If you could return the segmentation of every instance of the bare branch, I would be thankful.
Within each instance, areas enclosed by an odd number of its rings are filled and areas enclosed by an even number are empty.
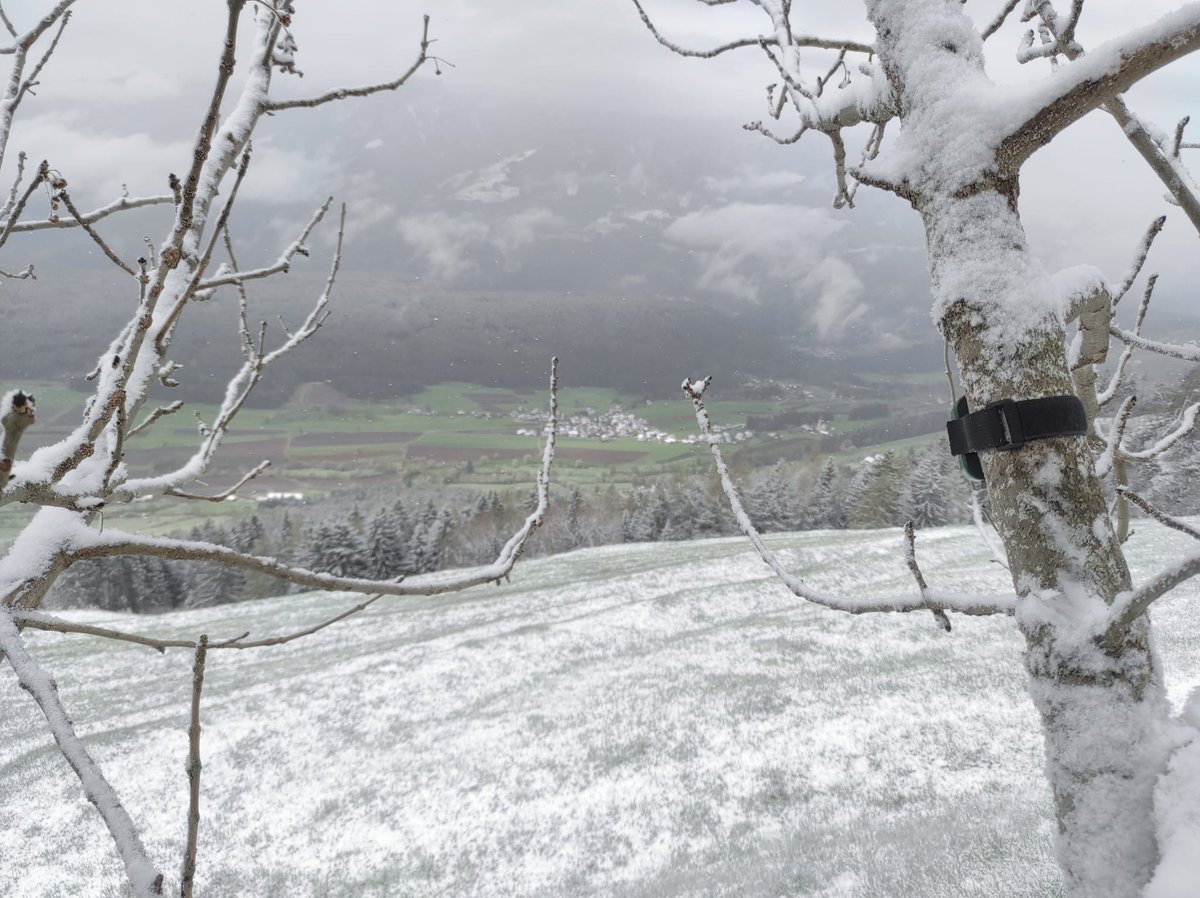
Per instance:
[[[922,598],[928,601],[928,586],[920,569],[915,554],[915,529],[911,520],[904,525],[905,549],[905,555],[906,563],[916,582]],[[951,624],[943,609],[935,607],[931,609],[936,622],[946,632],[952,632]]]
[[[118,257],[89,222],[84,220],[65,189],[57,190],[57,196],[61,199],[76,221],[101,249],[110,260],[129,275],[138,278],[138,273],[130,266]]]
[[[557,438],[557,359],[553,359],[551,371],[550,419],[541,466],[537,476],[537,502],[534,509],[501,550],[493,564],[463,571],[451,576],[427,578],[415,583],[342,577],[291,566],[272,558],[257,556],[209,543],[162,538],[152,539],[143,536],[111,530],[89,536],[76,547],[68,550],[74,559],[137,555],[212,562],[262,573],[309,588],[401,596],[427,596],[459,591],[475,585],[497,581],[508,576],[523,550],[525,543],[532,531],[541,525],[549,505],[550,472]]]
[[[16,223],[12,229],[13,234],[50,229],[68,229],[84,225],[91,225],[115,213],[156,205],[168,204],[174,201],[169,194],[134,198],[122,197],[104,206],[70,219],[40,220]]]
[[[20,185],[24,178],[27,155],[24,151],[18,153],[17,169],[8,198],[0,212],[0,218],[6,222],[11,222],[11,214],[17,201]]]
[[[1188,535],[1195,539],[1200,541],[1200,531],[1166,514],[1126,486],[1119,486],[1116,491],[1149,516],[1166,526]]]
[[[1179,426],[1173,431],[1159,440],[1152,446],[1146,449],[1135,452],[1123,452],[1128,459],[1145,460],[1156,458],[1169,450],[1177,443],[1194,432],[1197,424],[1197,417],[1200,412],[1200,403],[1195,403],[1188,407],[1183,413]]]
[[[61,752],[78,777],[85,793],[104,821],[123,861],[127,875],[137,896],[161,895],[162,875],[157,872],[137,834],[137,830],[115,791],[79,738],[58,693],[56,684],[28,652],[18,630],[11,609],[0,607],[0,650],[8,659],[17,675],[19,684],[32,696],[45,716],[52,734]]]
[[[1162,182],[1174,200],[1187,216],[1195,229],[1200,233],[1200,198],[1196,184],[1178,156],[1173,157],[1165,152],[1150,130],[1125,103],[1122,97],[1115,97],[1104,104],[1104,108],[1114,119],[1130,142]]]
[[[264,460],[241,478],[238,482],[222,493],[214,496],[208,496],[187,492],[173,488],[166,489],[165,495],[180,498],[199,501],[221,502],[233,497],[242,486],[254,479],[269,467],[271,463],[269,460]]]
[[[74,622],[40,612],[14,609],[14,617],[22,627],[60,633],[86,635],[145,646],[163,653],[169,648],[197,649],[198,643],[190,640],[170,639],[159,639],[125,631]],[[316,633],[362,611],[380,599],[383,595],[378,593],[330,618],[298,631],[252,641],[247,639],[248,633],[222,641],[210,642],[208,649],[246,649],[266,647],[284,644]]]
[[[1106,445],[1104,450],[1096,461],[1096,477],[1103,479],[1112,469],[1116,456],[1122,452],[1121,445],[1129,418],[1136,403],[1136,396],[1129,396],[1124,401],[1118,411],[1113,424],[1112,429],[1105,441]]]
[[[0,270],[0,277],[19,280],[36,279],[33,265],[29,264],[26,268],[19,272],[11,272],[4,270]]]
[[[761,133],[781,145],[789,145],[798,142],[801,138],[809,129],[809,124],[803,124],[793,135],[786,137],[781,137],[775,134],[760,121],[743,124],[743,130]]]
[[[6,221],[5,228],[0,234],[0,248],[6,243],[10,235],[21,226],[16,223],[36,188],[47,180],[49,170],[47,161],[43,160],[39,166],[37,174],[13,207],[13,196],[16,192],[17,184],[15,184],[6,208],[12,207]]]
[[[59,26],[47,49],[28,76],[20,86],[15,102],[19,103],[30,90],[38,84],[38,76],[54,52],[65,29],[70,20],[71,10],[65,10],[59,20]]]
[[[22,78],[29,50],[45,32],[63,17],[76,0],[61,0],[24,35],[14,35],[15,41],[12,46],[0,48],[0,54],[13,55],[13,61],[8,83],[0,100],[0,164],[3,163],[13,119],[22,99],[28,90],[28,85]]]
[[[825,607],[854,614],[877,612],[908,612],[918,610],[947,610],[973,615],[1012,613],[1016,603],[1015,596],[997,596],[957,595],[931,591],[916,595],[877,598],[837,596],[820,592],[807,586],[803,581],[786,570],[778,558],[767,546],[747,515],[712,432],[709,417],[702,398],[712,379],[706,378],[702,381],[684,380],[682,388],[692,401],[699,428],[712,453],[721,484],[740,527],[764,561],[788,589],[798,597]]]
[[[1200,555],[1193,555],[1163,570],[1135,590],[1121,593],[1111,607],[1101,637],[1102,641],[1109,646],[1118,644],[1131,625],[1147,611],[1154,602],[1182,583],[1200,574]]]
[[[423,33],[417,58],[403,74],[395,80],[364,87],[337,89],[313,98],[287,101],[273,101],[265,104],[264,111],[273,112],[297,108],[311,108],[352,97],[363,97],[385,91],[394,91],[406,83],[414,73],[418,70],[431,58],[428,54],[428,49],[431,43],[428,34],[430,18],[427,14],[423,18]]]
[[[18,36],[15,28],[4,11],[1,3],[0,5],[0,19],[13,38],[17,38]]]
[[[272,265],[243,272],[234,272],[198,282],[197,290],[205,291],[228,285],[241,283],[247,280],[262,279],[275,274],[289,271],[292,259],[297,253],[308,255],[304,245],[312,231],[322,219],[332,204],[333,198],[329,197],[323,205],[315,212],[296,239],[286,248]]]
[[[201,728],[200,717],[200,704],[208,642],[208,635],[201,635],[196,649],[193,668],[193,684],[188,732],[189,740],[189,752],[186,767],[189,784],[189,802],[186,843],[181,875],[181,898],[192,898],[196,863],[198,827],[199,823],[200,779],[202,768],[199,750]]]

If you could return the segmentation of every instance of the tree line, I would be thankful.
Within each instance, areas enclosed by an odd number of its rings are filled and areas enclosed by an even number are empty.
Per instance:
[[[393,494],[363,490],[338,493],[324,500],[264,509],[244,520],[229,523],[209,520],[180,535],[346,577],[393,578],[491,562],[532,506],[532,496],[491,491],[470,493],[448,490]],[[781,462],[745,475],[745,502],[757,525],[765,532],[898,526],[909,520],[921,528],[969,521],[970,488],[941,442],[918,451],[878,453],[848,467],[831,460],[799,468]],[[546,525],[531,538],[526,553],[536,557],[584,547],[627,542],[673,541],[733,535],[739,531],[713,475],[663,477],[634,487],[577,487],[558,491]],[[289,586],[268,576],[218,565],[145,556],[123,556],[76,562],[54,587],[47,604],[59,607],[93,607],[111,611],[149,613],[196,608],[285,594]]]

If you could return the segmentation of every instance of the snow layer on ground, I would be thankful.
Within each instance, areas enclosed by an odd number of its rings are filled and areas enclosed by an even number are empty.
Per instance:
[[[943,634],[929,614],[848,616],[804,605],[783,590],[742,540],[600,548],[519,565],[511,584],[438,600],[380,603],[355,618],[298,643],[255,651],[210,653],[201,745],[204,765],[197,894],[208,896],[715,896],[1042,896],[1058,894],[1038,722],[1024,691],[1020,640],[1010,619],[956,619],[953,634]],[[185,834],[185,760],[191,657],[76,636],[27,634],[34,654],[54,673],[80,734],[120,792],[156,862],[176,878]],[[9,672],[0,676],[0,891],[8,898],[125,894],[121,868],[103,826],[45,732],[44,720]],[[898,531],[795,534],[769,539],[820,589],[898,592],[911,588]],[[262,635],[303,627],[350,603],[343,597],[310,594],[152,619],[80,611],[78,617],[159,635]],[[917,554],[933,588],[1000,590],[1008,579],[970,530],[945,529],[919,535]],[[1160,647],[1177,708],[1200,681],[1196,589],[1186,587],[1156,611]],[[1146,574],[1185,548],[1184,537],[1140,524],[1130,552],[1136,573]]]

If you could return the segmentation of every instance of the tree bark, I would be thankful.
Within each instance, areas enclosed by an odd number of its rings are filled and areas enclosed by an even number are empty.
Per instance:
[[[1083,437],[1040,440],[1016,450],[981,453],[997,527],[1007,550],[1013,582],[1021,602],[1016,618],[1026,640],[1025,660],[1031,696],[1043,720],[1047,771],[1058,823],[1056,848],[1068,895],[1080,898],[1134,898],[1153,874],[1157,859],[1152,802],[1154,785],[1167,760],[1169,710],[1152,649],[1149,622],[1142,618],[1117,648],[1104,649],[1095,628],[1119,591],[1130,589],[1130,575],[1112,527],[1087,441]],[[971,409],[1002,398],[1022,399],[1072,393],[1063,328],[1048,278],[1028,252],[1012,186],[963,196],[925,199],[920,207],[926,230],[934,292],[943,311],[940,323],[955,352]]]

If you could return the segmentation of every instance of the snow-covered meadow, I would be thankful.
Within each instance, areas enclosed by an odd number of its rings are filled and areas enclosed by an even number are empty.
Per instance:
[[[512,583],[442,599],[379,602],[361,614],[305,640],[273,648],[209,654],[201,745],[204,764],[197,894],[203,896],[708,896],[1045,896],[1058,894],[1039,727],[1023,689],[1019,638],[1009,618],[954,618],[954,633],[944,634],[929,614],[852,616],[803,605],[777,584],[743,539],[601,548],[518,565]],[[75,724],[141,826],[152,857],[176,878],[186,828],[186,719],[191,686],[191,652],[167,653],[87,637],[28,633],[33,652],[56,676]],[[6,667],[0,674],[0,891],[8,898],[124,895],[123,874],[107,833],[47,734],[38,710]],[[823,588],[891,593],[912,589],[897,530],[789,534],[769,539],[789,563]],[[74,617],[158,635],[264,635],[303,627],[354,603],[344,596],[304,595],[151,618],[78,613]],[[971,530],[950,528],[919,534],[917,553],[932,587],[1004,590],[1007,579]],[[1194,586],[1186,585],[1156,607],[1160,648],[1176,707],[1200,679],[1200,611]],[[1189,548],[1186,537],[1140,522],[1129,550],[1137,577]]]

